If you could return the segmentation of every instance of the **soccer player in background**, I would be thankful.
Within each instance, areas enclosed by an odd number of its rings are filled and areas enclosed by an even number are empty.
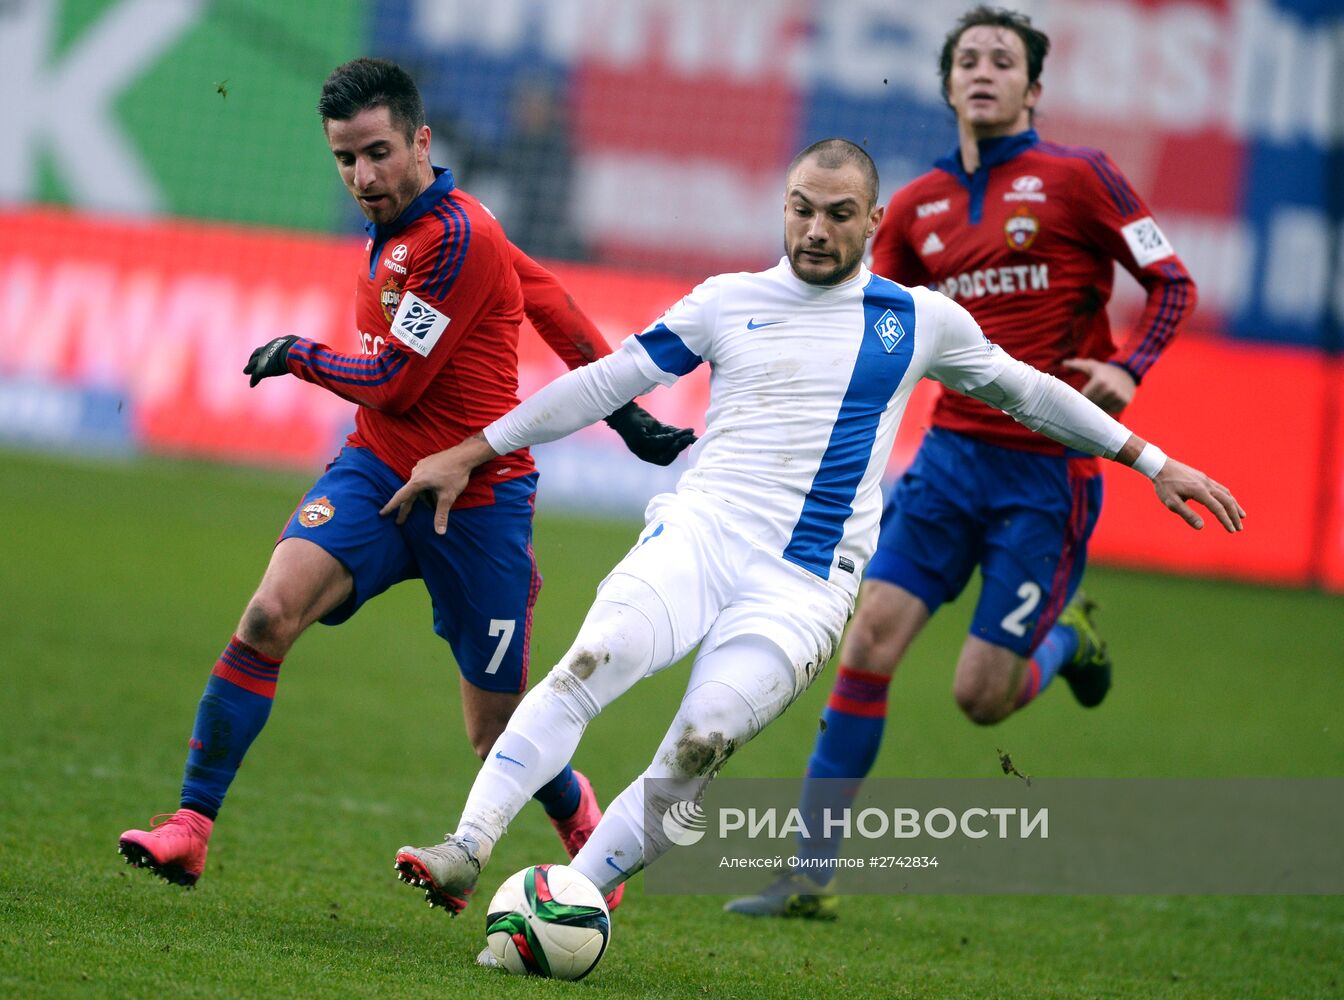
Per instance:
[[[1198,498],[1230,532],[1239,530],[1243,513],[1228,490],[1141,440],[1069,386],[1014,358],[985,338],[969,311],[925,286],[906,287],[872,273],[861,263],[867,240],[882,219],[875,166],[861,147],[833,138],[804,149],[788,170],[784,204],[786,257],[766,272],[711,277],[613,354],[566,374],[462,444],[420,461],[383,511],[416,517],[420,493],[436,497],[435,530],[453,530],[449,508],[476,470],[519,448],[564,436],[624,402],[708,363],[711,367],[708,424],[674,493],[654,497],[636,545],[605,579],[572,647],[517,708],[474,783],[455,832],[436,847],[400,849],[395,862],[404,880],[424,888],[430,901],[456,912],[464,908],[495,843],[530,796],[571,757],[588,722],[630,687],[698,647],[683,700],[649,767],[617,797],[572,865],[607,893],[669,849],[661,824],[644,829],[646,787],[652,816],[699,795],[732,754],[787,708],[821,671],[840,639],[878,536],[883,472],[905,404],[919,379],[927,376],[999,408],[1072,448],[1111,457],[1152,477],[1160,501],[1197,528],[1203,522],[1183,501]]]
[[[429,508],[419,510],[400,527],[377,514],[420,458],[464,439],[517,404],[517,337],[524,312],[565,363],[575,368],[611,350],[552,275],[510,244],[494,216],[429,159],[430,137],[419,92],[407,73],[385,60],[359,59],[337,68],[323,86],[318,111],[341,178],[369,221],[366,257],[357,287],[358,354],[346,354],[297,336],[280,337],[254,351],[244,370],[255,387],[261,379],[290,374],[356,403],[355,427],[344,448],[298,505],[282,532],[264,576],[207,682],[191,736],[179,810],[159,826],[122,833],[119,851],[132,863],[177,884],[193,885],[203,872],[212,825],[244,755],[269,716],[281,662],[300,635],[315,621],[333,625],[348,619],[366,601],[404,579],[422,578],[432,601],[435,631],[449,643],[458,665],[466,732],[479,755],[491,747],[525,690],[532,611],[541,583],[530,544],[537,474],[529,452],[515,449],[478,468],[456,503],[453,531],[436,535]],[[570,853],[577,852],[601,815],[590,783],[566,764],[535,792]],[[665,465],[694,440],[693,432],[662,425],[636,406],[616,408],[606,419],[640,458]]]
[[[872,270],[905,284],[934,286],[966,307],[990,339],[1018,358],[1064,380],[1111,414],[1119,413],[1195,303],[1195,285],[1144,204],[1110,160],[1100,151],[1045,142],[1032,127],[1049,40],[1023,14],[980,6],[964,14],[947,36],[939,59],[943,92],[957,119],[959,147],[892,197],[872,246]],[[913,640],[941,605],[958,597],[978,565],[983,586],[956,667],[952,693],[961,709],[976,724],[994,724],[1038,697],[1058,674],[1083,706],[1098,706],[1110,688],[1112,664],[1090,620],[1090,601],[1073,599],[1083,573],[1088,541],[1100,511],[1102,485],[1097,462],[1017,423],[979,400],[943,389],[913,464],[896,486],[883,517],[880,543],[864,580],[858,610],[841,650],[839,670],[807,770],[807,778],[828,779],[804,788],[804,811],[848,807],[876,759],[884,727],[889,682]],[[836,901],[823,892],[834,869],[821,867],[818,881],[791,872],[757,896],[731,901],[727,910],[750,915],[830,917]],[[1117,352],[1105,311],[1117,260],[1145,287],[1147,304],[1125,349]],[[839,840],[817,837],[802,845],[809,857],[834,858]]]

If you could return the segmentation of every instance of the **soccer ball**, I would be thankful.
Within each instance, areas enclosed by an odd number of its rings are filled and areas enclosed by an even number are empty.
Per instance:
[[[570,866],[546,864],[520,870],[503,883],[491,901],[486,918],[486,932],[489,951],[508,972],[566,980],[580,980],[597,966],[610,938],[610,917],[604,898],[591,881]]]

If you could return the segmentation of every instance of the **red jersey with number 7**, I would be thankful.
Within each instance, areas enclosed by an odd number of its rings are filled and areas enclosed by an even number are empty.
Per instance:
[[[455,187],[451,173],[435,167],[436,179],[391,225],[370,225],[365,264],[358,282],[356,302],[358,353],[346,354],[301,338],[287,354],[290,372],[358,404],[349,445],[367,448],[404,479],[419,459],[459,443],[518,404],[518,331],[524,314],[571,369],[611,352],[605,340],[550,273],[513,246],[492,214],[477,199]],[[536,467],[525,449],[495,458],[476,469],[455,508],[493,503],[493,484],[530,474]]]
[[[872,270],[901,283],[931,285],[966,306],[989,338],[1014,356],[1081,388],[1085,375],[1063,369],[1062,361],[1076,356],[1117,363],[1141,381],[1195,305],[1196,291],[1189,274],[1144,203],[1108,157],[1096,150],[1041,141],[1033,129],[1011,136],[979,142],[982,167],[968,176],[956,150],[892,197],[872,245]],[[1062,453],[1061,445],[1020,425],[1001,411],[944,388],[934,408],[933,423],[999,445],[1038,452]],[[1117,261],[1134,275],[1148,293],[1144,311],[1122,350],[1117,350],[1106,312]]]

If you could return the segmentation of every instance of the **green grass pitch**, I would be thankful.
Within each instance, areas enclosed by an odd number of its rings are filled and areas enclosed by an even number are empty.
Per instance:
[[[218,824],[204,880],[189,893],[126,867],[115,852],[117,833],[175,805],[186,741],[203,681],[262,571],[275,534],[307,482],[301,477],[160,461],[97,465],[0,452],[0,678],[0,996],[203,997],[685,996],[690,997],[1300,997],[1338,995],[1344,987],[1344,899],[1324,897],[947,897],[843,899],[837,923],[750,922],[720,914],[721,898],[648,896],[637,877],[615,917],[612,944],[598,972],[579,985],[513,979],[472,966],[483,939],[483,903],[453,921],[394,879],[391,855],[404,842],[432,842],[453,824],[476,767],[462,732],[455,668],[416,583],[397,588],[340,629],[314,628],[287,658],[271,723],[250,754]],[[1117,686],[1103,708],[1084,713],[1061,686],[1001,726],[980,730],[961,718],[950,697],[951,665],[969,614],[967,599],[939,615],[897,680],[878,775],[988,777],[998,773],[998,746],[1030,774],[1080,776],[1336,776],[1344,774],[1344,673],[1340,672],[1344,606],[1338,596],[1093,569],[1088,578],[1117,661]],[[566,648],[599,580],[633,540],[636,526],[541,516],[536,545],[546,581],[534,626],[533,679]],[[672,714],[686,675],[677,667],[639,686],[592,725],[576,758],[605,799],[643,768]],[[726,774],[794,777],[805,763],[830,676],[729,764]],[[538,808],[529,805],[498,850],[478,896],[527,863],[557,859],[558,843]]]

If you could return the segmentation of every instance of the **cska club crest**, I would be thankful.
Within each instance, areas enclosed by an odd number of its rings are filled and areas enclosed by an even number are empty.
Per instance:
[[[1024,251],[1031,247],[1040,230],[1040,222],[1025,205],[1021,205],[1008,216],[1004,229],[1007,245],[1011,250]]]
[[[397,311],[401,295],[401,288],[394,278],[389,278],[380,291],[380,304],[390,325]]]
[[[326,496],[322,496],[303,506],[299,514],[299,525],[305,528],[314,528],[326,523],[335,515],[335,508]]]

